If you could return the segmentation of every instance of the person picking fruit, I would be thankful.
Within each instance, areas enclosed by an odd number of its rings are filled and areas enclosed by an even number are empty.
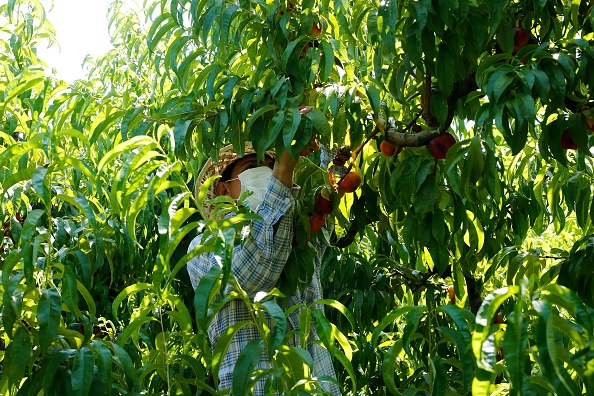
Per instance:
[[[239,157],[231,145],[220,150],[218,162],[208,159],[197,180],[196,193],[207,179],[214,175],[221,175],[220,179],[209,187],[204,205],[200,210],[205,219],[210,219],[213,214],[214,207],[207,199],[225,195],[237,200],[245,190],[253,193],[246,200],[250,209],[261,216],[261,220],[251,221],[248,234],[243,243],[233,247],[232,271],[240,285],[250,298],[254,299],[259,292],[268,292],[274,288],[291,253],[293,234],[293,210],[295,201],[293,191],[299,188],[292,183],[296,162],[285,149],[276,159],[273,152],[267,152],[264,160],[259,162],[251,143],[246,143],[244,157]],[[220,366],[219,374],[220,384],[216,384],[221,389],[231,388],[234,368],[240,352],[250,341],[260,339],[260,334],[256,326],[247,325],[242,327],[233,338]],[[220,337],[232,326],[242,321],[251,320],[250,313],[241,299],[231,299],[215,316],[208,329],[213,351]],[[313,324],[307,344],[307,349],[313,359],[313,377],[327,376],[335,379],[336,377],[329,352],[315,341],[319,339]],[[309,306],[323,297],[320,279],[321,254],[315,258],[315,271],[310,286],[303,290],[297,290],[295,295],[289,297],[287,308],[300,305]],[[201,278],[207,274],[212,267],[219,264],[213,253],[196,256],[189,261],[187,267],[193,287],[197,286]],[[298,331],[300,324],[301,309],[296,309],[287,316],[287,333],[295,331],[287,343],[290,347],[302,346]],[[254,388],[254,395],[270,394],[269,390],[265,388],[266,376],[257,382]],[[323,389],[333,395],[341,395],[338,385],[330,382],[322,382]],[[264,350],[256,369],[267,369],[272,367]],[[202,243],[202,236],[198,235],[190,244],[188,252]],[[271,319],[267,317],[269,329],[274,327]],[[323,309],[321,305],[315,304],[314,308]]]

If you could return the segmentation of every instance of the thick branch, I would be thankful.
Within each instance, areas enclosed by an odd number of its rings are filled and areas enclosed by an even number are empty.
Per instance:
[[[354,242],[355,238],[359,231],[359,224],[356,218],[351,222],[350,226],[345,235],[344,235],[339,239],[335,241],[334,245],[339,248],[344,248],[348,246]]]
[[[448,110],[448,115],[445,121],[443,128],[444,131],[448,129],[450,125],[453,120],[456,106],[456,102],[460,99],[466,96],[470,93],[477,90],[478,86],[476,82],[475,74],[473,73],[464,80],[455,82],[452,92],[447,100]]]
[[[353,243],[356,237],[360,230],[360,223],[356,218],[351,221],[350,226],[346,233],[339,239],[335,240],[334,245],[339,248],[344,248],[348,246]],[[365,223],[364,221],[363,227],[368,224],[370,224],[369,218],[365,218]],[[336,236],[336,234],[333,235]]]
[[[465,279],[467,287],[468,299],[471,311],[476,315],[483,301],[480,291],[480,287],[478,283],[474,277],[464,274]]]
[[[433,127],[429,128],[418,133],[412,134],[399,132],[394,128],[388,128],[385,133],[385,138],[388,142],[401,147],[418,147],[426,145],[430,141],[438,134],[437,128]]]
[[[422,107],[422,116],[425,121],[431,126],[437,126],[438,124],[437,118],[432,114],[431,109],[431,96],[432,90],[431,75],[427,73],[425,76],[425,80],[423,100]]]

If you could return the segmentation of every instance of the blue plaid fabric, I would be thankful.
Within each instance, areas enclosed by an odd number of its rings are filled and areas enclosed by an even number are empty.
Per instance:
[[[292,191],[272,176],[262,204],[256,209],[264,220],[251,222],[250,232],[242,245],[234,247],[232,270],[241,286],[253,300],[257,292],[268,292],[274,287],[291,252],[292,230],[292,217],[294,201]],[[232,341],[220,367],[219,376],[220,381],[219,388],[231,388],[234,365],[241,351],[249,341],[261,338],[255,326],[248,325],[240,329]],[[230,300],[217,314],[208,329],[213,350],[219,338],[228,328],[236,323],[251,319],[248,309],[240,299]],[[330,355],[325,348],[313,342],[318,338],[312,318],[310,328],[310,336],[306,346],[314,361],[313,376],[329,376],[336,378]],[[304,291],[299,291],[289,299],[288,307],[300,304],[310,305],[323,296],[319,276],[321,254],[316,258],[315,269],[312,282]],[[211,267],[218,264],[213,254],[203,254],[190,260],[187,267],[194,288]],[[287,332],[299,329],[301,309],[297,309],[287,317]],[[265,369],[270,367],[267,352],[263,351],[262,356],[257,368]],[[324,383],[324,389],[334,395],[341,395],[339,388],[335,384]],[[265,377],[255,385],[254,395],[264,395]],[[288,343],[291,346],[302,346],[297,332]],[[188,252],[201,243],[201,235],[191,242]],[[275,233],[272,228],[277,222],[278,227]],[[323,306],[317,305],[313,307],[323,310]],[[273,322],[268,317],[270,329]]]

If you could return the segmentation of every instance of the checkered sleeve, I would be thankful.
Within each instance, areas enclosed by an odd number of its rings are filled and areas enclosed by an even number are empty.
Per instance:
[[[215,263],[216,265],[216,260],[212,254],[201,254],[193,257],[188,261],[187,268],[191,283],[194,289],[196,288],[200,280],[210,269]],[[203,235],[201,234],[192,239],[188,248],[188,252],[192,251],[195,247],[201,245]]]
[[[257,207],[257,213],[262,216],[262,220],[251,222],[251,232],[244,242],[242,248],[237,252],[232,264],[233,271],[239,283],[249,296],[253,297],[259,291],[268,292],[274,287],[291,252],[292,226],[292,216],[294,201],[292,190],[284,185],[277,178],[272,177],[262,203]],[[273,227],[278,223],[276,233]]]

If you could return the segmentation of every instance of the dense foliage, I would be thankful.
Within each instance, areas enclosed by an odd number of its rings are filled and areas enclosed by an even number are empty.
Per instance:
[[[316,306],[304,307],[301,333],[313,320],[323,345],[331,352],[344,394],[474,394],[580,394],[593,392],[594,292],[594,203],[592,199],[594,127],[594,12],[591,0],[396,0],[374,1],[146,0],[140,13],[127,10],[119,0],[114,1],[108,14],[114,50],[86,62],[88,78],[68,84],[53,77],[35,49],[55,41],[53,28],[38,0],[10,0],[0,6],[0,194],[0,215],[4,234],[1,248],[0,393],[7,395],[168,394],[223,394],[215,386],[222,353],[241,326],[256,325],[264,337],[241,354],[231,393],[246,395],[255,379],[268,375],[268,387],[289,394],[315,394],[324,378],[310,378],[311,357],[303,349],[286,346],[284,296],[305,285],[312,273],[313,243],[326,246],[322,268],[325,314]],[[222,298],[218,291],[235,281],[229,270],[231,248],[241,240],[242,227],[255,216],[223,198],[216,209],[238,214],[227,220],[204,221],[197,210],[204,194],[193,195],[196,176],[205,160],[229,142],[240,148],[247,139],[259,150],[288,148],[296,157],[305,150],[295,176],[301,187],[295,218],[296,248],[275,291],[255,302],[240,289]],[[209,321],[229,298],[243,298],[255,320],[233,326],[212,352],[206,333]],[[193,291],[185,267],[190,256],[213,251],[222,261]],[[337,193],[345,170],[357,172],[363,179],[355,193]],[[314,232],[311,217],[320,212],[319,195],[331,201],[322,230]],[[274,365],[267,372],[251,372],[264,344]],[[190,240],[201,231],[214,237],[186,255]],[[314,139],[332,152],[327,166],[316,146]],[[451,134],[457,143],[442,149],[443,132]],[[383,140],[396,148],[386,156],[380,149]],[[276,325],[270,330],[261,319],[267,312]]]

